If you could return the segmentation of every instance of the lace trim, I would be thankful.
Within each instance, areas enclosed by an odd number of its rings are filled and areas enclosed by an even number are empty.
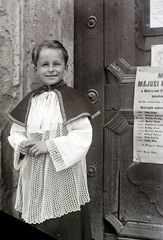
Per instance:
[[[18,146],[14,153],[14,166],[15,170],[19,170],[21,165],[20,155],[21,153],[20,154],[20,150],[19,146]]]
[[[47,147],[50,154],[50,158],[51,157],[57,172],[61,171],[62,170],[66,169],[66,166],[56,146],[55,145],[54,141],[52,140],[48,140],[47,142],[46,140]]]

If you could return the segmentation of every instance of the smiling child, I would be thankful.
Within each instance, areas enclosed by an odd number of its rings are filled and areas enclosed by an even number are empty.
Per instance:
[[[52,41],[45,41],[33,49],[32,55],[35,71],[42,83],[41,87],[29,93],[12,111],[9,116],[13,123],[8,139],[15,151],[14,156],[14,168],[19,171],[19,179],[15,206],[16,210],[22,213],[22,217],[27,223],[31,224],[48,233],[57,239],[70,240],[92,240],[87,204],[90,200],[87,184],[86,156],[92,141],[92,129],[90,120],[97,116],[99,113],[85,95],[74,89],[67,86],[63,79],[64,75],[67,71],[68,54],[66,50],[59,41],[54,40]]]

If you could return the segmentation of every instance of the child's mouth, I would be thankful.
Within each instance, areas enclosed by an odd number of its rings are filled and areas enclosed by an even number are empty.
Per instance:
[[[56,77],[58,75],[47,75],[45,76],[50,78],[51,77]]]

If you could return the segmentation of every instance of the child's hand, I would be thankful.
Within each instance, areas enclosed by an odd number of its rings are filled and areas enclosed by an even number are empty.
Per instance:
[[[29,143],[29,142],[27,139],[26,141],[22,141],[19,145],[18,148],[19,146],[20,152],[21,154],[26,155],[28,154],[30,148]]]
[[[48,151],[47,146],[45,142],[39,142],[29,141],[29,147],[30,145],[29,154],[32,156],[37,156],[41,154],[46,154]]]

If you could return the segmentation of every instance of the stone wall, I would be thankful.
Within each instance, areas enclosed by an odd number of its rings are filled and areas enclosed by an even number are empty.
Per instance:
[[[18,173],[13,168],[13,152],[8,143],[7,138],[11,124],[8,120],[7,115],[13,108],[26,94],[39,85],[39,80],[36,78],[31,60],[31,52],[34,46],[44,40],[53,39],[60,40],[68,51],[70,59],[69,62],[69,70],[65,78],[69,86],[73,86],[73,74],[74,70],[73,65],[74,31],[74,5],[73,0],[4,0],[0,0],[0,134],[1,138],[0,145],[0,209],[19,218],[18,212],[17,214],[14,209],[15,194],[17,185]]]

